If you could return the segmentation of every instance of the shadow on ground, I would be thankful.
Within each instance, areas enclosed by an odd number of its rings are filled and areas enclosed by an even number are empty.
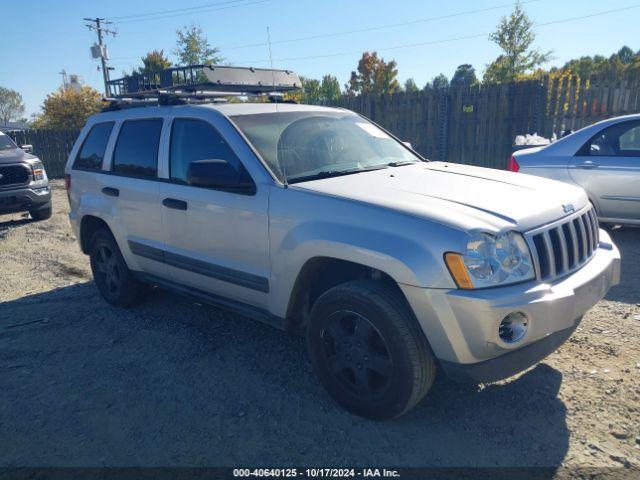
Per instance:
[[[619,285],[611,289],[606,298],[610,300],[634,304],[640,304],[640,291],[638,287],[640,284],[640,228],[626,227],[613,229],[609,232],[613,241],[618,247],[620,251],[622,260],[621,267],[621,281]]]
[[[90,281],[0,304],[0,412],[0,465],[27,465],[120,466],[143,465],[274,465],[359,466],[384,465],[411,466],[431,465],[494,466],[560,465],[567,451],[569,442],[565,406],[557,397],[563,375],[544,363],[506,385],[492,385],[479,391],[439,378],[426,400],[413,411],[395,421],[381,423],[364,420],[344,412],[329,399],[311,371],[301,339],[164,292],[154,291],[142,305],[129,310],[118,310],[103,303]]]
[[[28,225],[35,222],[28,214],[26,216],[22,215],[20,218],[0,221],[0,232],[7,230],[10,228],[14,228]]]

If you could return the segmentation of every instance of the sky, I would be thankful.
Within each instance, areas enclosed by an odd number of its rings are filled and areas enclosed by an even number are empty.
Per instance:
[[[202,27],[211,45],[219,48],[227,64],[242,66],[268,67],[267,26],[271,32],[273,67],[290,69],[306,77],[320,78],[325,74],[334,74],[344,85],[363,51],[376,51],[387,60],[396,59],[401,83],[411,76],[420,87],[441,72],[450,78],[458,65],[471,62],[479,74],[499,53],[498,47],[487,39],[501,18],[512,10],[514,3],[507,0],[459,0],[455,1],[401,0],[197,0],[138,2],[127,0],[94,1],[60,0],[0,0],[0,14],[4,20],[0,41],[0,85],[20,92],[24,99],[28,115],[39,111],[45,97],[61,85],[60,71],[80,75],[85,83],[103,91],[102,73],[98,70],[99,62],[91,58],[89,49],[97,35],[85,26],[84,17],[104,17],[115,22],[108,27],[117,31],[116,37],[106,37],[114,79],[140,65],[140,57],[150,50],[163,49],[172,59],[176,41],[176,29],[195,22]],[[546,66],[561,65],[567,60],[585,55],[610,55],[624,45],[640,51],[640,0],[522,0],[523,7],[535,23],[536,47],[544,51],[553,51],[553,59]],[[627,9],[609,14],[604,11]]]

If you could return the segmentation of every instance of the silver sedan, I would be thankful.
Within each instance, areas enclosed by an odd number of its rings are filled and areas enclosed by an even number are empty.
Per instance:
[[[604,223],[617,224],[640,225],[640,113],[605,120],[579,130],[547,146],[530,148],[515,152],[509,162],[509,170],[553,179],[579,186],[584,188],[596,209],[600,221]]]

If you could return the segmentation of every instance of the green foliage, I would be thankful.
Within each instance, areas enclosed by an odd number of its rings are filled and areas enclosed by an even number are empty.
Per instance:
[[[79,90],[61,88],[53,93],[47,96],[42,107],[42,114],[35,119],[32,124],[32,128],[51,129],[80,129],[86,122],[89,116],[100,111],[102,106],[100,93],[91,87],[84,86]]]
[[[419,90],[413,78],[409,78],[405,81],[404,86],[404,90],[409,93],[416,92]]]
[[[533,29],[533,23],[518,2],[511,14],[502,18],[495,32],[490,35],[489,39],[501,48],[502,54],[491,64],[487,68],[484,75],[484,81],[488,83],[495,83],[515,81],[548,61],[551,57],[551,52],[544,53],[532,48],[535,37]]]
[[[463,64],[458,66],[451,80],[450,85],[453,86],[469,86],[478,83],[474,67],[470,64]]]
[[[595,75],[619,75],[626,72],[636,71],[640,71],[640,51],[634,53],[632,49],[627,46],[623,46],[618,52],[613,54],[608,58],[600,55],[590,56],[585,56],[568,61],[561,68],[552,68],[549,72],[556,75],[563,74],[570,74],[577,75],[582,78],[586,78]]]
[[[200,26],[195,23],[188,27],[186,26],[176,31],[178,38],[174,52],[177,57],[180,65],[191,65],[200,64],[213,65],[221,63],[224,59],[219,54],[219,48],[211,47],[205,34]]]
[[[145,74],[155,73],[160,71],[171,67],[172,63],[164,54],[164,50],[154,50],[149,52],[143,57],[141,59],[143,66],[138,68],[134,73]]]
[[[320,100],[328,102],[337,101],[342,94],[339,81],[335,76],[331,75],[324,75],[321,82],[320,87]]]
[[[432,79],[432,81],[427,83],[424,89],[431,88],[437,90],[441,90],[445,89],[449,87],[449,81],[447,76],[442,73]]]
[[[351,95],[362,94],[370,94],[377,95],[394,93],[400,91],[400,86],[396,77],[398,73],[397,67],[397,63],[393,60],[385,62],[383,58],[379,58],[376,52],[371,53],[364,52],[358,64],[357,71],[352,71],[350,79],[346,86],[347,93]]]
[[[304,77],[300,77],[302,85],[302,92],[300,100],[303,103],[317,103],[320,99],[320,82],[316,79],[311,79]]]
[[[0,86],[0,120],[5,125],[13,119],[17,119],[24,114],[25,108],[21,94],[16,91]]]

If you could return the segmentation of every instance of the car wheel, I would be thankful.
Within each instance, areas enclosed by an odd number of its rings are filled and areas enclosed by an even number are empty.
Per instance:
[[[404,298],[391,287],[375,281],[353,281],[334,287],[322,295],[313,306],[307,331],[307,346],[312,364],[322,383],[334,399],[347,410],[364,417],[382,420],[399,416],[413,407],[424,397],[435,379],[435,360],[425,337]]]
[[[122,307],[129,307],[141,299],[144,289],[142,284],[134,278],[127,266],[115,240],[111,233],[103,228],[94,233],[91,240],[90,263],[95,283],[103,298],[112,305]]]
[[[48,206],[39,209],[29,210],[29,213],[33,220],[40,221],[49,219],[52,215],[52,207],[50,203]]]

